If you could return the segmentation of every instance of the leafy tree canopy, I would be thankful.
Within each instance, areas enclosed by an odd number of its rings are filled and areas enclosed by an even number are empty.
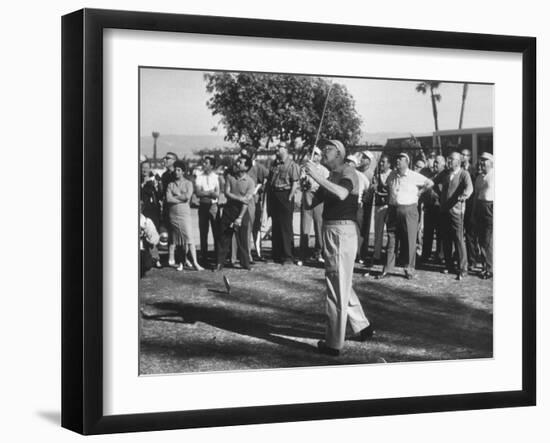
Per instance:
[[[324,78],[307,76],[249,73],[216,73],[205,75],[207,93],[212,94],[206,104],[214,115],[220,116],[220,122],[226,129],[226,140],[251,145],[256,148],[275,139],[292,142],[300,136],[305,144],[310,146],[314,143],[327,95],[331,89],[323,123],[320,133],[320,138],[335,138],[340,140],[346,145],[358,144],[360,137],[361,118],[355,109],[355,101],[345,86],[335,83],[331,83]]]

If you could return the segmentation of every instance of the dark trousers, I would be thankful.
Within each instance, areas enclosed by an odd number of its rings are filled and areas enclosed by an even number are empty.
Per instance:
[[[473,212],[473,197],[470,197],[466,202],[466,210],[464,218],[464,224],[465,238],[467,254],[467,260],[469,265],[473,265],[477,261],[478,257],[477,240],[477,234],[472,212]]]
[[[209,230],[211,227],[216,253],[217,251],[217,241],[219,226],[219,211],[216,203],[200,203],[198,211],[200,238],[200,246],[201,258],[203,261],[207,261],[208,249],[208,236]]]
[[[406,259],[406,264],[405,269],[409,272],[413,272],[415,267],[416,257],[416,242],[418,226],[418,208],[416,203],[411,205],[405,205],[389,206],[388,210],[387,229],[388,233],[387,256],[384,272],[392,272],[395,267],[395,259],[397,244],[401,245],[402,250],[402,254]]]
[[[223,266],[231,246],[232,237],[235,232],[236,235],[239,261],[241,266],[246,269],[250,269],[250,264],[248,246],[248,225],[250,221],[248,210],[243,216],[240,228],[232,225],[234,221],[238,216],[242,207],[241,204],[228,203],[225,206],[221,220],[218,238],[217,259],[217,264]]]
[[[427,260],[431,257],[433,246],[434,237],[436,237],[436,252],[439,258],[443,260],[443,253],[440,230],[440,206],[424,206],[424,228],[423,233],[422,256],[423,260]]]
[[[479,201],[476,202],[476,212],[475,216],[477,231],[480,247],[481,254],[481,259],[485,269],[488,272],[493,272],[493,202]]]
[[[140,250],[140,278],[142,278],[146,273],[148,271],[152,268],[153,264],[152,254],[148,245],[146,245],[144,249]]]
[[[451,272],[454,268],[453,245],[457,254],[459,268],[458,272],[466,273],[468,264],[465,240],[464,235],[464,213],[461,211],[456,211],[452,209],[442,211],[441,216],[441,222],[440,227],[443,240],[443,246],[446,268]]]
[[[294,200],[289,201],[290,190],[276,191],[271,192],[270,197],[271,201],[270,206],[270,211],[272,219],[272,255],[274,261],[293,261],[293,255],[292,249],[294,240],[293,227],[293,218]]]

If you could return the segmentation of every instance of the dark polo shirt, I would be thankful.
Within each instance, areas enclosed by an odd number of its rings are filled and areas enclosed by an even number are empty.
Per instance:
[[[230,174],[225,178],[229,183],[231,193],[244,197],[248,194],[250,195],[254,192],[255,184],[252,178],[248,174],[244,174],[242,177],[238,178],[235,176]]]
[[[359,182],[356,170],[347,164],[339,171],[331,171],[328,180],[347,189],[349,193],[345,200],[341,200],[333,194],[321,188],[318,192],[322,192],[322,199],[324,203],[323,218],[325,221],[348,220],[357,221]]]

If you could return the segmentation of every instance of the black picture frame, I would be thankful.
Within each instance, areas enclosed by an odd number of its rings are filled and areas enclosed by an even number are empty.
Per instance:
[[[536,66],[536,38],[526,37],[446,32],[221,17],[84,9],[62,17],[62,426],[83,434],[95,434],[340,418],[525,406],[536,405]],[[522,272],[522,336],[522,388],[516,391],[471,393],[467,394],[265,406],[107,416],[103,412],[102,272],[103,258],[103,212],[102,207],[103,145],[103,30],[110,28],[291,39],[508,52],[521,54],[523,71],[522,124],[523,133],[522,146],[523,245]]]

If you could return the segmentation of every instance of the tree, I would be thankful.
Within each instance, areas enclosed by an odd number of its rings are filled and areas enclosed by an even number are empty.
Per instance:
[[[424,81],[417,84],[416,87],[416,91],[426,95],[429,89],[431,101],[433,117],[434,119],[435,131],[439,130],[437,104],[437,102],[441,101],[441,94],[436,92],[442,82],[430,81]],[[441,140],[440,136],[437,136],[438,144],[441,149]]]
[[[226,129],[225,140],[245,144],[250,144],[257,149],[263,144],[268,145],[274,138],[292,143],[298,136],[308,145],[313,145],[330,85],[326,79],[318,77],[276,74],[242,73],[215,73],[205,75],[207,93],[212,94],[206,104],[214,115],[220,115],[220,122]],[[320,135],[325,138],[336,138],[349,145],[359,143],[361,120],[355,109],[355,101],[344,85],[333,84],[330,93],[325,116]]]

